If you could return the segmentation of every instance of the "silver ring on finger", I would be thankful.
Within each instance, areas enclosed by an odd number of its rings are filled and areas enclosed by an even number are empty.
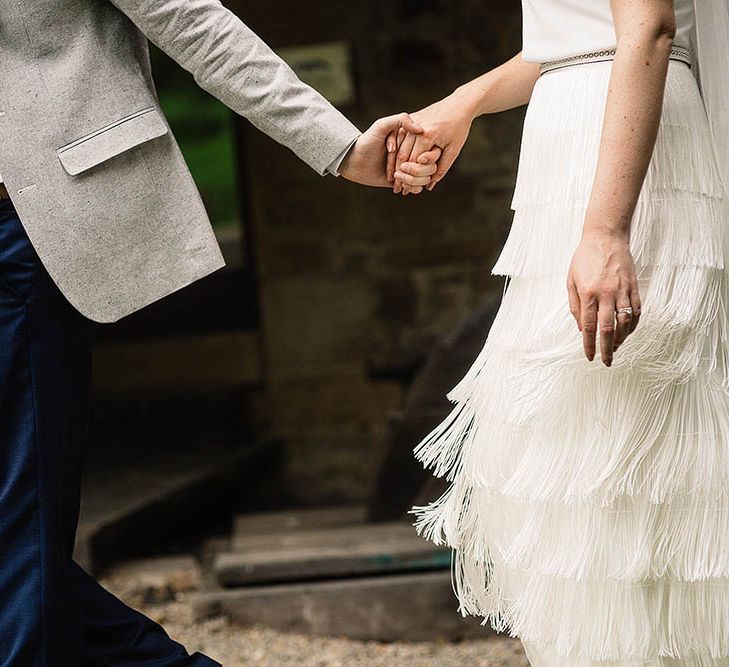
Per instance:
[[[629,306],[617,309],[617,314],[628,314],[632,316],[633,314],[633,308]]]

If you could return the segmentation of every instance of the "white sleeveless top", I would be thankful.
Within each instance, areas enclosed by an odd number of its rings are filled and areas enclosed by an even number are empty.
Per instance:
[[[613,22],[610,0],[522,0],[523,20],[523,39],[522,60],[533,62],[543,62],[586,52],[615,48],[617,43]],[[690,36],[694,23],[694,0],[674,0],[677,29],[673,44],[690,48]]]

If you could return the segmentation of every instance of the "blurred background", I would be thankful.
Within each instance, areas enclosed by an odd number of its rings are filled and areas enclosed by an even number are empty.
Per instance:
[[[415,535],[407,511],[413,504],[435,499],[446,488],[413,458],[412,449],[450,410],[445,394],[463,375],[482,345],[505,285],[490,273],[512,221],[510,208],[524,109],[477,120],[459,162],[435,192],[406,198],[321,176],[196,86],[191,76],[156,49],[153,64],[161,102],[204,199],[227,261],[227,268],[115,324],[102,327],[94,358],[94,406],[76,558],[125,599],[162,621],[174,637],[228,665],[464,665],[526,665],[517,642],[495,636],[476,619],[461,619],[450,585],[450,554]],[[501,0],[319,0],[302,5],[289,0],[226,0],[225,4],[363,130],[380,116],[419,109],[514,55],[521,46],[520,4]]]

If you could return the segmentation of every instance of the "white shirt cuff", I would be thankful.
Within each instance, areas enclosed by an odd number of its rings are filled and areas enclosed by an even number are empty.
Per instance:
[[[358,139],[357,137],[334,159],[326,169],[326,172],[337,177],[339,176],[339,169],[343,161]]]

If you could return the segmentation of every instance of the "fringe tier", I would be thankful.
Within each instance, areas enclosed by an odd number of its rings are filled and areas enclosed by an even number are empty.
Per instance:
[[[566,284],[569,263],[579,240],[596,165],[611,63],[592,63],[550,72],[538,80],[526,115],[517,182],[512,202],[514,225],[492,273],[509,277],[503,300],[482,350],[467,373],[448,395],[455,405],[450,415],[415,448],[415,456],[435,474],[452,482],[444,495],[430,504],[410,509],[422,537],[453,548],[453,582],[461,614],[479,616],[498,630],[521,638],[535,667],[729,667],[729,295],[726,269],[729,258],[729,201],[724,195],[699,90],[688,66],[671,61],[656,147],[633,219],[631,241],[643,306],[640,326],[621,347],[611,368],[584,359],[581,336],[569,311]]]

